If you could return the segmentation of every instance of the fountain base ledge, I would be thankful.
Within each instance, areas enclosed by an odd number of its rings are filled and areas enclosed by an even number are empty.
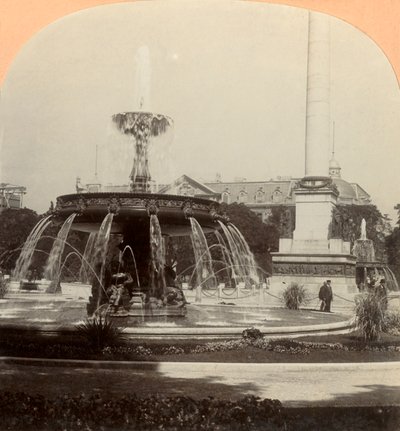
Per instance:
[[[61,221],[67,219],[72,213],[77,214],[71,229],[86,232],[92,232],[97,231],[107,213],[113,213],[114,217],[111,230],[111,234],[123,234],[126,227],[134,224],[138,226],[148,223],[149,216],[153,214],[157,215],[164,234],[173,236],[188,235],[191,229],[190,222],[190,217],[195,218],[206,232],[218,229],[218,220],[225,219],[220,210],[220,206],[217,202],[206,199],[173,195],[129,192],[131,193],[88,193],[64,195],[57,198],[57,202],[54,212],[54,220]]]
[[[223,339],[242,338],[242,332],[249,328],[246,326],[241,327],[201,327],[197,328],[191,327],[176,327],[158,328],[129,327],[124,329],[123,332],[128,338],[141,339],[147,339],[151,338],[156,339],[176,339],[183,338],[187,339],[188,336],[196,336],[196,339]],[[272,327],[260,325],[255,326],[265,337],[276,338],[293,338],[311,335],[344,334],[350,333],[355,330],[355,325],[354,318],[348,319],[344,317],[343,321],[325,324]],[[62,326],[50,325],[45,328],[35,328],[36,332],[50,335],[55,334],[68,334],[75,333],[77,329],[70,326]],[[13,330],[28,330],[32,328],[21,326],[18,328],[7,325],[0,325],[3,330],[9,328]]]

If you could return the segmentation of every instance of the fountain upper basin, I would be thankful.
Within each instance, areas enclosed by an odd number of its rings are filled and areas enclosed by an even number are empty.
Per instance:
[[[150,214],[157,214],[163,234],[174,236],[182,236],[191,234],[190,217],[194,217],[206,232],[215,230],[219,227],[217,220],[223,218],[220,212],[220,207],[218,203],[207,199],[173,195],[144,193],[124,192],[126,193],[87,193],[58,196],[54,213],[56,219],[64,220],[74,213],[77,214],[71,229],[86,232],[93,232],[98,230],[105,216],[109,213],[115,213],[111,233],[116,234],[121,234],[133,224],[147,226]]]

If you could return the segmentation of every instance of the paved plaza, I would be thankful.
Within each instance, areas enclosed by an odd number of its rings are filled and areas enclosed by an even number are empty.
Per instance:
[[[76,394],[83,392],[87,394],[97,393],[112,396],[136,393],[143,397],[159,394],[170,396],[183,395],[195,398],[204,398],[211,396],[223,399],[238,399],[249,394],[265,398],[279,399],[287,407],[326,406],[357,406],[400,405],[400,362],[379,363],[305,364],[206,363],[136,362],[109,362],[0,358],[0,387],[15,392],[39,393],[48,397],[55,397],[63,393]]]

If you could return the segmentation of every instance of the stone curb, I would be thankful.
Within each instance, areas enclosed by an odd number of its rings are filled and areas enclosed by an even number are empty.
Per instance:
[[[127,328],[123,331],[128,335],[171,336],[175,335],[182,336],[198,335],[217,336],[234,336],[241,335],[244,330],[250,327],[228,327],[226,328],[164,328],[164,330],[160,330],[159,328]],[[258,329],[266,336],[293,335],[314,334],[322,332],[331,332],[341,330],[351,330],[355,328],[354,318],[348,320],[334,323],[313,325],[277,327],[270,327],[255,325],[254,327]]]
[[[333,371],[347,369],[358,371],[363,369],[367,370],[371,368],[392,371],[400,368],[400,361],[382,362],[314,363],[234,363],[226,362],[222,363],[214,362],[169,362],[139,361],[111,361],[89,360],[62,359],[25,358],[21,357],[0,357],[0,365],[7,365],[43,366],[50,367],[85,368],[114,369],[156,370],[160,371],[170,367],[186,367],[193,368],[194,363],[199,371],[200,369],[217,371],[220,368],[231,368],[237,370],[241,368],[247,369],[250,365],[253,368],[271,368],[275,370],[308,370],[312,369],[316,371],[328,368]]]
[[[229,338],[241,337],[244,330],[249,328],[249,326],[241,327],[214,327],[192,328],[178,327],[156,328],[125,328],[123,332],[130,338],[142,338],[146,337],[155,338],[175,338],[194,336],[201,338],[214,338],[231,337]],[[326,324],[295,326],[269,327],[260,325],[252,326],[260,330],[264,336],[271,337],[296,337],[308,335],[324,335],[334,333],[338,334],[343,333],[348,333],[354,330],[355,326],[354,318],[342,321]],[[33,329],[38,332],[48,335],[75,333],[77,329],[68,327],[49,327],[42,329]],[[9,329],[26,331],[30,329],[23,327],[14,327]]]

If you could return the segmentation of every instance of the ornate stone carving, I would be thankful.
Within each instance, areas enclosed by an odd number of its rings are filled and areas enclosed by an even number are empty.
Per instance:
[[[108,201],[106,199],[100,198],[90,198],[85,200],[88,206],[105,206]]]
[[[157,214],[159,210],[159,205],[156,199],[150,199],[150,200],[146,202],[145,206],[148,214],[149,216],[153,215],[157,215]]]
[[[194,213],[193,209],[193,205],[191,201],[185,201],[182,206],[182,210],[186,218],[188,218],[193,217]]]
[[[76,203],[76,212],[80,215],[84,213],[87,208],[88,204],[84,198],[82,197],[80,197]]]
[[[298,186],[302,188],[311,189],[316,189],[327,188],[327,187],[331,188],[332,183],[332,179],[329,177],[320,177],[314,176],[316,177],[307,177],[300,180]]]
[[[108,203],[108,212],[116,215],[119,213],[120,207],[120,201],[118,198],[114,197],[110,199]]]
[[[353,276],[355,273],[355,267],[350,265],[342,264],[323,264],[301,263],[274,263],[273,270],[274,274],[291,275],[297,275],[320,276]]]
[[[209,212],[211,216],[214,221],[219,220],[221,219],[220,215],[219,215],[215,206],[211,206],[211,209],[210,207]]]
[[[121,206],[126,207],[124,206],[131,207],[143,207],[145,204],[145,200],[140,198],[127,198],[125,197],[120,199]]]
[[[229,216],[225,213],[221,215],[220,214],[220,218],[223,223],[227,224],[231,221],[230,220]]]

